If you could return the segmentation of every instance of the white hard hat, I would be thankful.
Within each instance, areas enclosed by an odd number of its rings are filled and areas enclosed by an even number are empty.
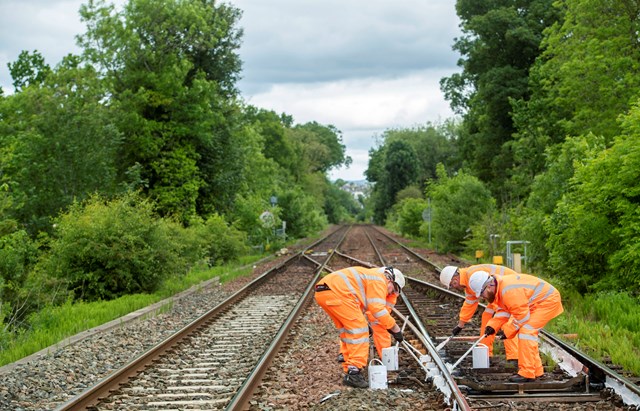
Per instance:
[[[405,285],[405,279],[404,275],[399,269],[391,267],[385,267],[385,271],[388,275],[389,273],[390,280],[398,285],[401,290]]]
[[[469,280],[469,285],[473,292],[475,293],[476,297],[480,297],[483,285],[488,280],[490,276],[488,272],[484,271],[475,271],[471,276]]]
[[[446,266],[441,270],[440,275],[440,281],[445,287],[449,288],[450,286],[451,281],[455,273],[457,272],[458,268],[454,266]]]

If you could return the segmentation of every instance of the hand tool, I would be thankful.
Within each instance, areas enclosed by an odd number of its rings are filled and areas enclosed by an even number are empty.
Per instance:
[[[466,353],[462,355],[450,369],[450,371],[451,371],[456,368],[456,367],[473,349],[476,345],[480,343],[483,339],[487,337],[487,335],[485,334],[476,341],[473,344]]]
[[[436,347],[436,351],[440,351],[455,335],[452,334],[452,335],[447,338]]]

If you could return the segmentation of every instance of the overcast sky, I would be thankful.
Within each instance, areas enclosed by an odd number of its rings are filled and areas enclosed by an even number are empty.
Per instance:
[[[311,121],[333,126],[342,131],[343,142],[354,162],[350,168],[331,171],[330,177],[348,180],[362,180],[368,163],[368,150],[375,145],[375,138],[390,128],[402,128],[443,121],[453,115],[439,88],[440,79],[460,70],[455,64],[459,56],[451,48],[455,37],[460,35],[454,0],[226,0],[244,12],[240,24],[244,31],[243,42],[239,52],[243,61],[242,79],[238,86],[248,104],[292,115],[296,124]],[[81,52],[75,44],[75,35],[85,32],[77,11],[83,0],[0,0],[0,85],[6,94],[13,92],[7,63],[15,61],[22,50],[40,51],[49,65],[55,66],[65,54]]]

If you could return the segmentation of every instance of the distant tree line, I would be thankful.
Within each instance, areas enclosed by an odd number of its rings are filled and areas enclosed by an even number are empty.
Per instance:
[[[407,234],[427,239],[430,228],[432,245],[443,251],[472,254],[475,249],[502,254],[507,240],[529,240],[527,269],[541,271],[582,293],[624,289],[637,295],[640,290],[640,93],[640,45],[637,34],[640,27],[640,4],[634,1],[571,0],[491,1],[458,0],[456,4],[463,34],[452,47],[460,53],[460,72],[441,80],[441,87],[457,115],[456,120],[410,129],[387,131],[371,153],[367,177],[376,183],[370,205],[377,223],[385,223]],[[432,218],[429,225],[423,217]]]
[[[283,239],[273,235],[285,220],[288,239],[311,235],[329,224],[354,219],[363,210],[362,204],[338,188],[343,182],[330,183],[326,172],[350,163],[338,128],[313,122],[296,124],[291,116],[244,104],[237,88],[242,66],[238,51],[243,37],[238,23],[242,12],[231,4],[208,0],[128,1],[121,10],[101,0],[89,0],[79,11],[88,30],[77,38],[82,54],[68,55],[53,68],[38,51],[24,51],[9,66],[15,92],[9,95],[0,91],[0,324],[4,330],[20,327],[32,311],[71,299],[88,301],[113,298],[130,293],[153,291],[163,281],[182,274],[199,263],[216,264],[234,259],[254,246],[275,246]],[[266,210],[275,217],[268,225],[260,217]]]

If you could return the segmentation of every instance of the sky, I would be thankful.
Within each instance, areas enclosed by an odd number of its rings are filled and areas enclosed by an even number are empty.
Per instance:
[[[292,116],[297,125],[312,121],[335,127],[341,131],[346,153],[353,161],[352,166],[330,171],[330,179],[365,180],[364,173],[368,166],[368,151],[377,146],[380,137],[387,129],[406,128],[444,121],[454,115],[440,89],[439,80],[461,70],[456,64],[460,56],[451,49],[455,38],[461,34],[453,0],[225,0],[243,11],[239,26],[244,30],[242,46],[239,51],[243,66],[239,87],[242,97],[248,104]],[[86,31],[77,11],[84,0],[0,0],[0,87],[9,95],[13,90],[7,64],[15,61],[22,50],[38,50],[50,66],[56,66],[67,53],[79,54],[80,50],[75,43],[75,36]]]

